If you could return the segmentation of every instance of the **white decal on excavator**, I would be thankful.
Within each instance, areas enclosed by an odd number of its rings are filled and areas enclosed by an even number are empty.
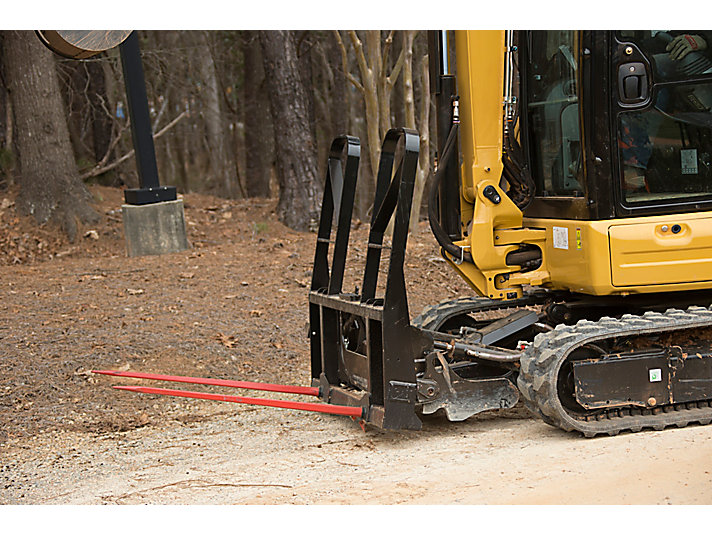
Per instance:
[[[563,249],[568,250],[569,246],[568,237],[568,229],[563,227],[553,227],[553,244],[554,248]]]

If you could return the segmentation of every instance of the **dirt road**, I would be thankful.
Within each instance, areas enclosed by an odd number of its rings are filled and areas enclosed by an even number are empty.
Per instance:
[[[220,412],[197,423],[151,426],[97,438],[73,433],[34,437],[27,441],[3,447],[2,499],[3,503],[86,504],[482,504],[712,504],[712,427],[701,427],[621,435],[610,438],[586,439],[562,432],[531,419],[485,417],[455,425],[439,419],[429,422],[421,433],[363,431],[348,419],[238,407]]]
[[[186,218],[193,247],[187,252],[160,257],[126,258],[116,206],[120,205],[120,190],[93,189],[105,221],[79,243],[69,244],[46,228],[37,231],[5,209],[0,215],[0,348],[0,504],[284,504],[433,504],[558,503],[712,504],[712,426],[623,435],[589,440],[548,427],[519,408],[454,424],[438,417],[427,420],[423,432],[364,432],[351,419],[183,399],[159,398],[115,391],[109,385],[135,382],[90,374],[89,369],[105,368],[297,384],[309,384],[306,299],[315,235],[294,233],[273,222],[270,203],[231,202],[186,194]],[[426,225],[410,239],[405,267],[412,316],[428,304],[469,293],[467,287],[444,268]],[[346,279],[358,284],[366,246],[355,245]],[[365,227],[353,228],[354,239],[365,239]]]

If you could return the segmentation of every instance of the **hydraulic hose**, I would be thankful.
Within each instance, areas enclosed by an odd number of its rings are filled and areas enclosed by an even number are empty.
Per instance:
[[[521,357],[521,352],[497,347],[459,343],[454,341],[450,342],[435,341],[433,346],[437,349],[446,350],[453,350],[464,354],[468,356],[501,363],[511,363],[518,362]]]
[[[474,263],[472,255],[461,247],[454,244],[439,222],[435,208],[437,201],[437,194],[439,190],[439,186],[444,175],[449,162],[453,156],[459,129],[459,122],[454,122],[449,132],[437,170],[434,175],[429,196],[428,211],[428,216],[431,230],[438,244],[449,254],[455,258],[470,263]]]

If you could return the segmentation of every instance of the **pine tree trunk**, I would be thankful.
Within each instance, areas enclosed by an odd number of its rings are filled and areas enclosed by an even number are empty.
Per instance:
[[[299,70],[299,62],[296,51],[294,31],[260,31],[259,35],[262,49],[265,72],[270,97],[271,111],[274,126],[277,173],[280,186],[280,196],[277,208],[278,218],[291,229],[306,231],[315,227],[319,217],[320,189],[317,177],[316,146],[309,123],[307,90],[303,85]]]
[[[244,77],[245,139],[246,168],[245,177],[246,192],[248,197],[270,197],[270,180],[274,159],[274,136],[266,87],[267,82],[265,78],[262,57],[262,53],[257,31],[244,31],[243,36]]]
[[[24,214],[31,214],[38,223],[55,222],[60,224],[71,240],[75,240],[78,230],[78,224],[95,222],[100,218],[89,204],[90,195],[79,177],[70,142],[67,124],[52,53],[43,46],[32,31],[8,31],[5,36],[4,47],[4,63],[8,86],[13,103],[15,126],[15,141],[18,153],[20,193],[16,203],[19,211]]]

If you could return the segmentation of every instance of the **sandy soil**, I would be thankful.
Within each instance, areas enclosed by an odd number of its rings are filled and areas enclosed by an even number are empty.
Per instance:
[[[112,390],[111,384],[134,384],[139,381],[91,375],[90,369],[107,368],[301,384],[309,383],[306,299],[315,235],[291,232],[273,221],[271,202],[227,201],[190,194],[184,198],[192,250],[161,257],[125,258],[120,220],[121,191],[105,188],[92,189],[105,220],[77,243],[69,244],[49,228],[37,229],[13,213],[12,196],[0,197],[0,403],[0,504],[397,504],[594,504],[712,504],[712,426],[586,439],[554,429],[529,416],[523,408],[483,415],[456,425],[439,416],[428,418],[421,432],[364,431],[350,419],[274,409],[140,395]],[[426,305],[468,292],[441,263],[425,223],[408,243],[407,274],[412,316]],[[355,229],[350,284],[358,283],[357,266],[365,252],[364,226]]]

